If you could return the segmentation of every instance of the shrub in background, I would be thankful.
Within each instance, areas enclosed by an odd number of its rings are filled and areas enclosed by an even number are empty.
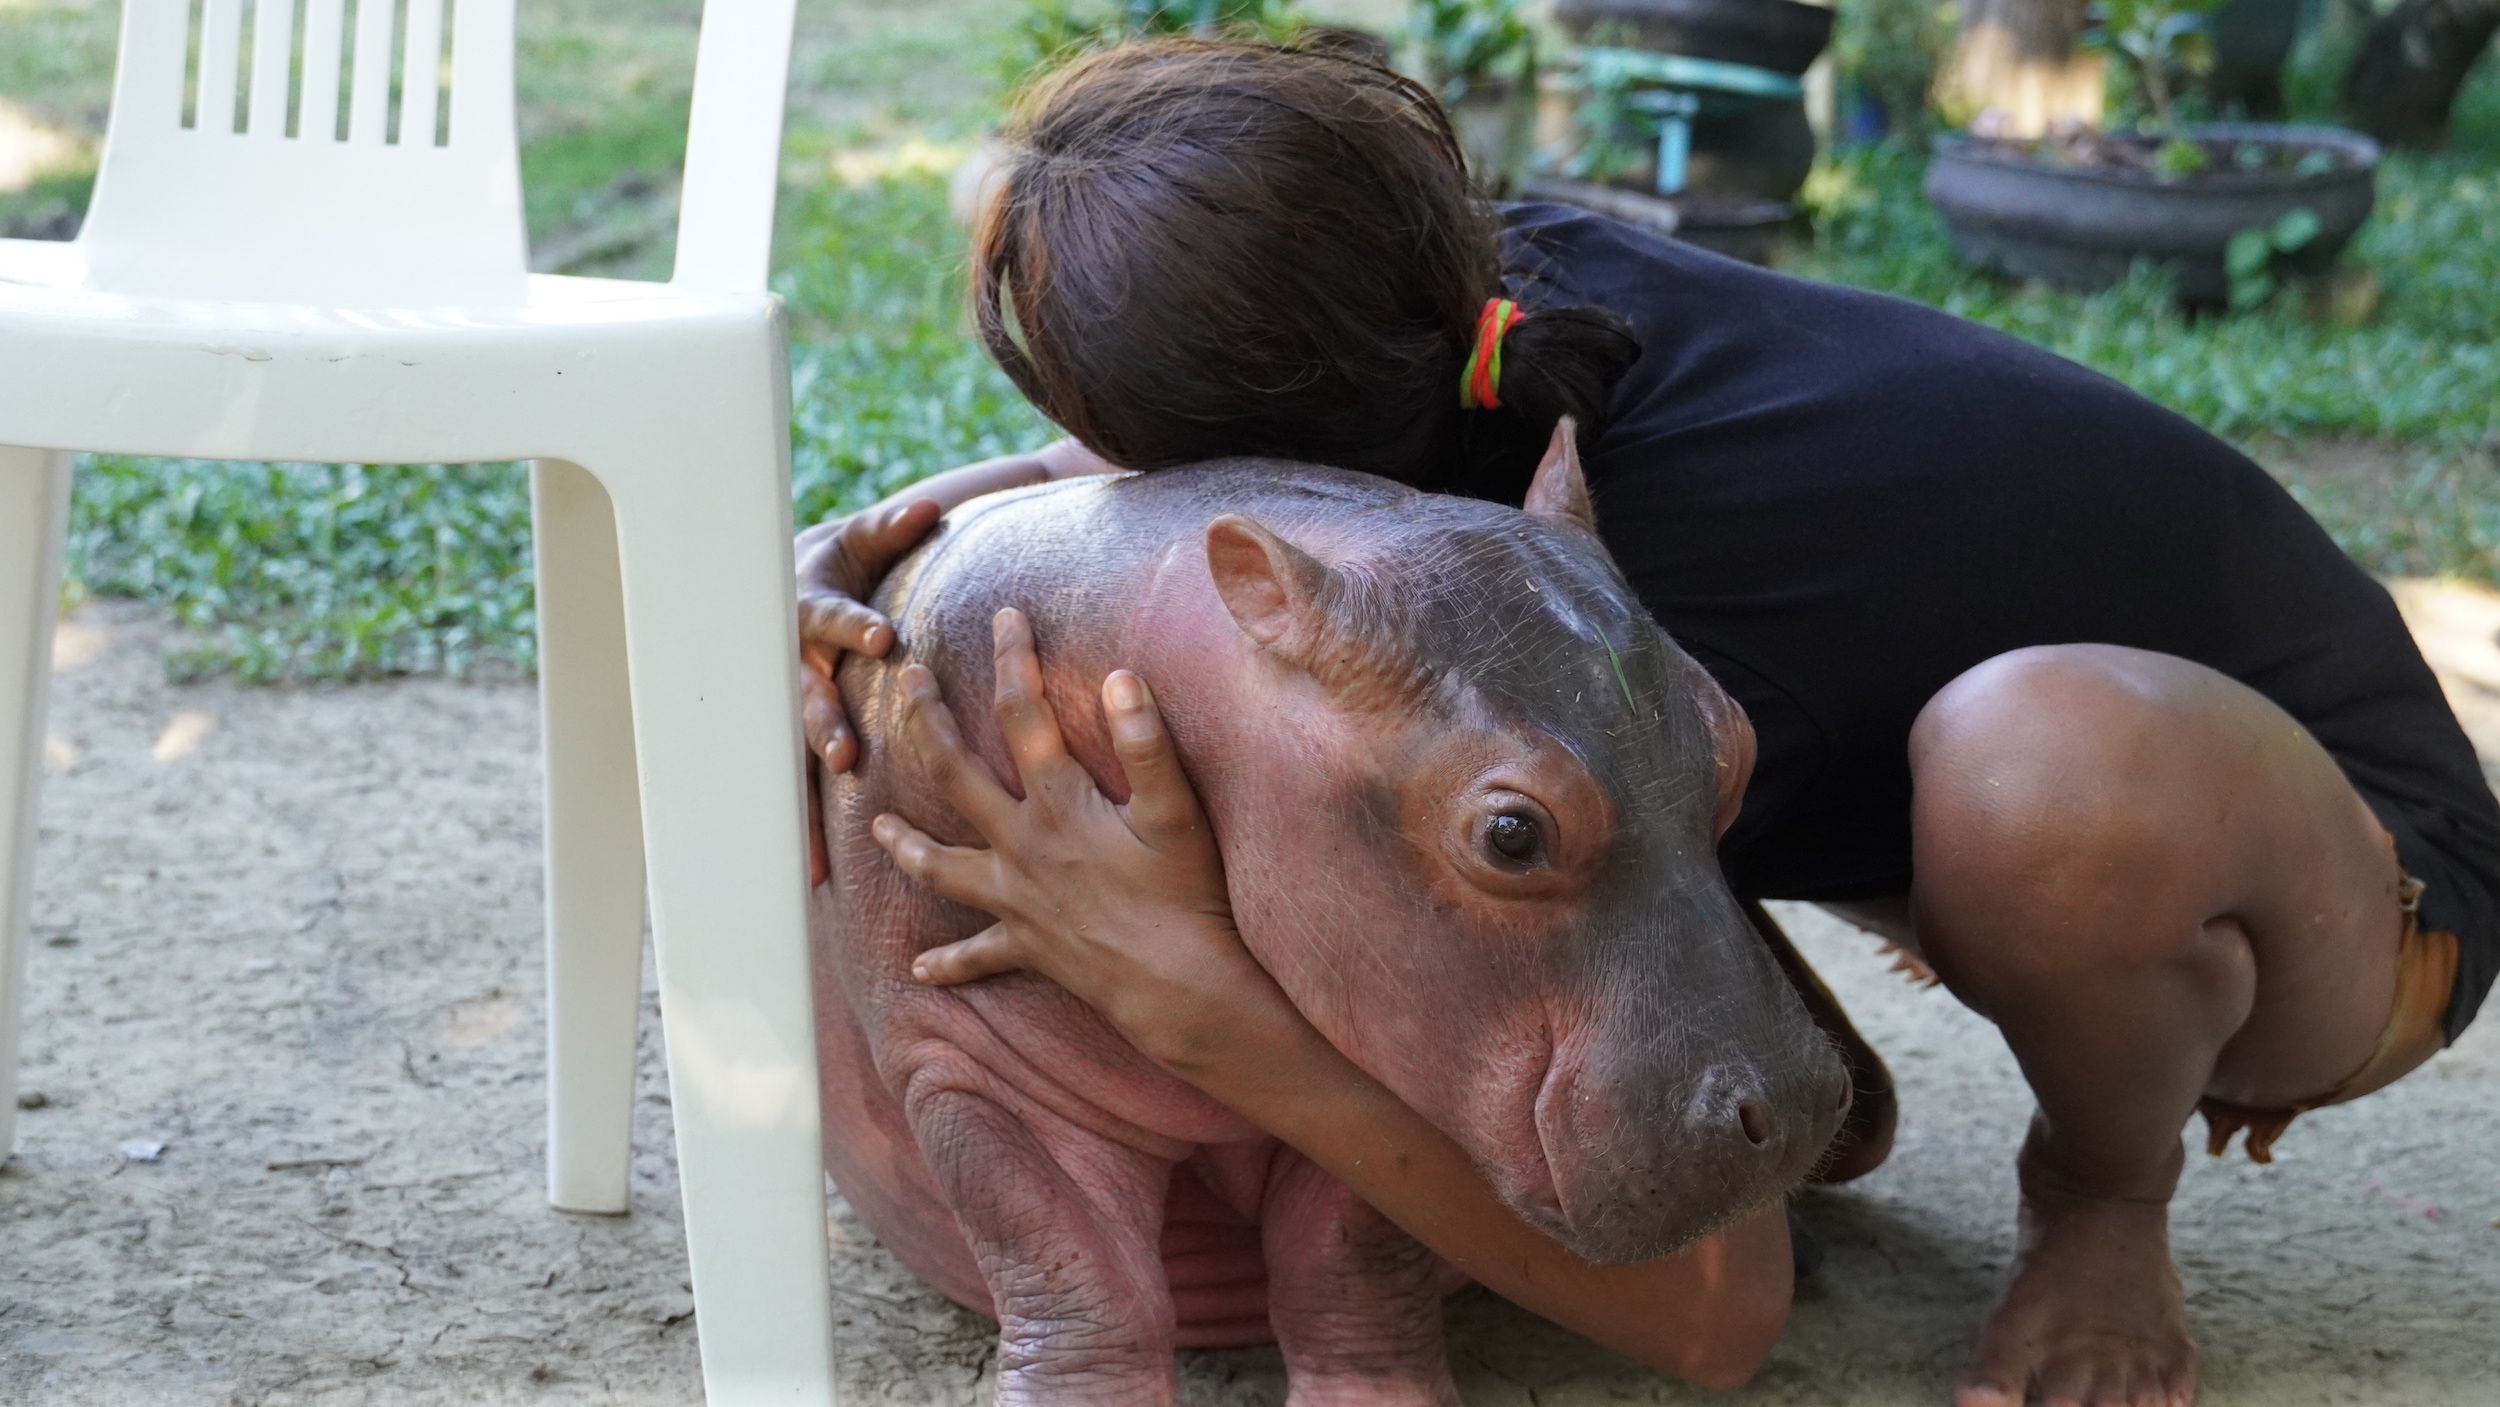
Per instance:
[[[1922,149],[1934,123],[1932,96],[1937,69],[1950,51],[1960,12],[1955,0],[1843,0],[1837,9],[1831,47],[1835,67],[1859,101],[1872,107],[1871,122],[1845,116],[1842,129],[1850,135],[1864,137],[1882,134]]]

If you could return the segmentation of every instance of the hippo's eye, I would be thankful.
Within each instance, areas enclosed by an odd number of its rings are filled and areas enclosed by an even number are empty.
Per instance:
[[[1545,857],[1545,843],[1541,828],[1533,816],[1515,811],[1496,814],[1487,822],[1484,838],[1487,847],[1494,857],[1510,866],[1524,868],[1543,864]]]

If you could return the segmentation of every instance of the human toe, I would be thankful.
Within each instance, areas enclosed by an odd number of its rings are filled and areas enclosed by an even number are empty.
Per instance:
[[[1953,1407],[2022,1407],[2026,1374],[2007,1365],[1993,1367],[1976,1365],[1964,1375],[1954,1394]]]

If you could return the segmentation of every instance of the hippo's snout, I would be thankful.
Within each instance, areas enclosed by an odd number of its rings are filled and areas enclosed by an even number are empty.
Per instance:
[[[1838,1053],[1818,1038],[1809,1049],[1773,1053],[1773,1059],[1732,1056],[1678,1081],[1653,1068],[1608,1070],[1602,1061],[1558,1058],[1537,1103],[1536,1124],[1552,1195],[1546,1206],[1519,1208],[1577,1254],[1604,1265],[1630,1263],[1669,1254],[1790,1190],[1812,1172],[1838,1132],[1851,1098],[1850,1077]]]

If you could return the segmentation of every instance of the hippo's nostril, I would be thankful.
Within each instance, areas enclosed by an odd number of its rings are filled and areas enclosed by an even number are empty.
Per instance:
[[[1738,1121],[1746,1139],[1756,1147],[1764,1146],[1770,1139],[1772,1130],[1769,1117],[1760,1106],[1750,1101],[1739,1102],[1737,1109]]]

